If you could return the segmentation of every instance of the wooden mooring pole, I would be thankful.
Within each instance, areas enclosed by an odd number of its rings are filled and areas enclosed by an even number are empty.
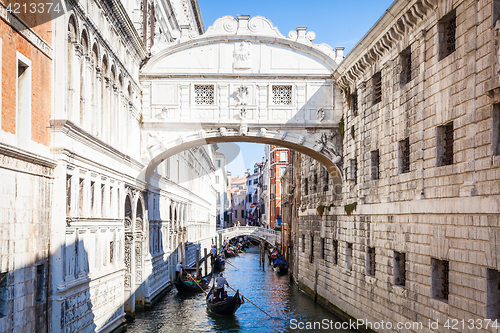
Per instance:
[[[207,263],[208,260],[207,255],[207,248],[204,248],[204,259],[205,257],[204,264],[204,273],[205,275],[208,274]]]
[[[199,262],[200,250],[198,249],[196,249],[196,278],[198,278],[200,276],[199,271]]]

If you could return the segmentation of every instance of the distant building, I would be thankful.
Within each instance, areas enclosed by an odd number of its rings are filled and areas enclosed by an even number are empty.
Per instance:
[[[248,224],[253,225],[260,225],[260,203],[262,186],[260,186],[261,176],[264,165],[261,161],[260,163],[255,163],[253,171],[249,169],[247,171],[247,181],[246,202],[247,220]]]
[[[232,225],[230,226],[245,225],[246,223],[246,187],[247,189],[246,180],[246,176],[236,177],[231,179],[231,195],[232,217]]]
[[[216,200],[216,209],[217,213],[216,220],[217,229],[225,228],[225,213],[229,208],[229,201],[227,192],[228,188],[227,169],[226,171],[227,164],[227,160],[224,154],[216,151],[215,158],[215,169],[216,167],[215,176]]]
[[[266,154],[269,160],[269,169],[268,173],[269,181],[269,225],[271,228],[275,228],[281,225],[281,197],[282,193],[281,182],[281,176],[288,165],[289,149],[280,147],[273,145],[266,145]]]

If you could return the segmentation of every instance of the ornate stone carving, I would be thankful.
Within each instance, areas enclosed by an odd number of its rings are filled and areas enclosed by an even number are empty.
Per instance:
[[[281,131],[280,129],[279,134],[279,138],[280,140],[284,140],[286,137],[288,133],[285,131]]]
[[[220,136],[226,136],[227,134],[227,129],[224,127],[220,127],[219,130]]]
[[[327,133],[322,133],[321,137],[317,140],[316,140],[314,148],[316,151],[321,153],[327,156],[331,159],[332,159],[334,163],[338,163],[340,159],[340,155],[334,142],[335,140],[335,134],[329,135],[325,134]]]
[[[239,69],[246,69],[251,67],[251,54],[250,50],[251,44],[248,42],[243,41],[237,45],[235,50],[233,54],[234,63],[233,64],[234,68]]]
[[[322,122],[325,116],[325,112],[323,108],[321,108],[317,110],[316,115],[317,118],[319,122]]]
[[[240,125],[239,132],[240,136],[246,136],[248,131],[248,126],[246,125]]]
[[[163,107],[159,113],[157,115],[156,113],[156,118],[160,119],[165,120],[167,119],[168,111],[166,107]]]
[[[297,143],[301,145],[305,142],[306,139],[304,135],[301,135],[298,140]]]
[[[198,132],[198,136],[201,140],[202,139],[206,138],[206,131],[202,129]]]
[[[247,105],[248,103],[248,88],[245,86],[241,85],[237,90],[235,96],[237,101],[237,105]]]
[[[267,129],[265,128],[261,128],[259,134],[261,137],[266,137],[267,131]]]

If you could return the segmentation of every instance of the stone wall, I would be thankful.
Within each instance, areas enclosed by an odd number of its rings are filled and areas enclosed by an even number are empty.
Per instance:
[[[297,281],[313,295],[345,316],[377,322],[420,322],[425,330],[462,332],[468,329],[444,327],[447,321],[475,320],[476,328],[487,319],[500,319],[498,281],[500,267],[497,260],[500,182],[498,147],[498,66],[495,23],[498,10],[493,1],[396,1],[365,38],[370,44],[359,43],[339,66],[339,85],[344,89],[344,158],[341,200],[332,193],[320,193],[309,180],[316,164],[311,161],[303,162],[301,204],[295,250],[298,260]],[[385,331],[418,332],[419,328],[399,329],[393,328]],[[334,206],[319,216],[318,206]],[[431,328],[428,322],[437,320],[440,326]],[[497,331],[490,326],[486,331]],[[306,194],[305,177],[308,181]]]

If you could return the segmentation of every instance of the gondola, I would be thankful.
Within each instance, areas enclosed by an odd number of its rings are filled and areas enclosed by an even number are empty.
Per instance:
[[[203,291],[199,288],[201,287],[204,290],[208,288],[210,283],[212,279],[212,273],[210,273],[203,277],[199,283],[199,287],[194,281],[190,280],[182,281],[181,280],[175,281],[175,285],[179,293],[198,293]]]
[[[282,261],[280,262],[276,262],[275,260],[275,263],[273,265],[273,269],[278,275],[282,275],[287,274],[288,270],[288,266],[286,262]]]
[[[222,258],[218,257],[213,261],[212,267],[213,271],[223,271],[225,268],[225,262]]]
[[[244,302],[239,294],[239,290],[237,290],[234,296],[230,296],[223,301],[216,303],[209,303],[208,299],[210,295],[215,291],[213,287],[208,294],[206,298],[207,307],[207,311],[213,314],[220,315],[233,315],[240,306]]]
[[[225,257],[228,258],[232,257],[236,257],[237,255],[234,251],[230,250],[225,250]]]

